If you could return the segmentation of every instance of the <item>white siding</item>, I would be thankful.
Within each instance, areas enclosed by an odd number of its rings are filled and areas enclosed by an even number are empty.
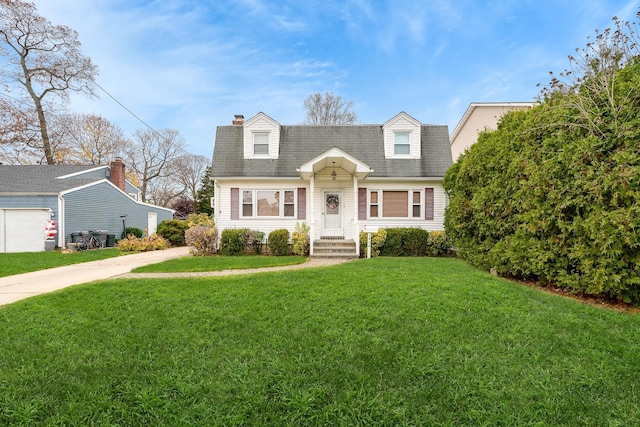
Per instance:
[[[311,240],[319,239],[323,234],[324,191],[341,191],[342,197],[343,232],[346,239],[357,239],[357,230],[362,230],[365,224],[386,228],[399,227],[418,227],[429,231],[444,230],[444,213],[447,203],[447,197],[440,181],[413,180],[409,181],[363,181],[358,183],[358,188],[365,188],[369,190],[420,190],[422,195],[422,215],[418,218],[378,218],[358,220],[358,211],[357,196],[354,192],[352,176],[342,169],[336,168],[337,179],[334,181],[330,179],[331,168],[327,168],[315,175],[314,194],[311,194],[310,184],[302,181],[282,180],[278,181],[252,180],[244,180],[240,182],[218,181],[216,191],[217,197],[216,224],[220,233],[226,228],[247,228],[264,232],[266,237],[273,230],[284,228],[292,232],[297,222],[304,222],[312,227]],[[279,190],[296,189],[301,187],[306,187],[306,208],[307,216],[305,220],[278,218],[240,218],[236,220],[231,220],[231,188],[239,188],[239,203],[241,203],[242,190],[251,190],[270,189]],[[424,220],[424,188],[434,188],[434,220]]]
[[[298,220],[297,216],[290,218],[260,218],[256,217],[246,218],[240,217],[236,220],[231,220],[231,188],[239,188],[239,203],[241,204],[243,190],[296,190],[296,199],[297,197],[297,189],[302,187],[307,188],[307,213],[309,212],[310,206],[310,200],[308,183],[292,180],[268,181],[262,180],[244,180],[240,182],[222,182],[218,181],[218,186],[216,195],[217,211],[216,213],[217,221],[216,225],[219,233],[228,228],[247,228],[264,232],[266,238],[271,231],[278,229],[286,229],[293,233],[296,222],[301,222],[309,223],[309,217],[305,220]],[[243,211],[240,205],[238,208],[240,213]],[[296,216],[297,214],[297,202],[296,204]]]
[[[243,133],[244,159],[254,158],[263,158],[278,159],[279,153],[280,125],[272,119],[260,112],[259,114],[251,118],[244,124]],[[269,155],[264,155],[254,156],[253,141],[253,133],[269,133]]]
[[[424,188],[434,188],[434,220],[424,220],[424,191],[422,194],[422,214],[420,218],[368,218],[368,203],[367,206],[367,219],[359,221],[359,227],[361,231],[365,224],[385,228],[410,227],[418,227],[430,231],[437,231],[444,230],[444,214],[447,204],[447,197],[441,182],[412,181],[404,183],[376,182],[377,183],[367,182],[359,186],[367,188],[367,195],[369,190],[424,190]]]

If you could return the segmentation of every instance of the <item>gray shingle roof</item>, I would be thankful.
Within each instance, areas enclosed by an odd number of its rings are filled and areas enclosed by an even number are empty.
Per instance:
[[[280,135],[279,159],[273,160],[243,159],[243,126],[218,126],[213,155],[211,176],[216,178],[229,177],[298,177],[297,168],[334,147],[339,148],[369,166],[374,170],[370,177],[443,177],[448,167],[452,164],[447,125],[421,125],[422,159],[385,159],[382,125],[317,126],[310,125],[296,125],[292,126],[281,126]]]
[[[56,179],[62,176],[89,171],[101,167],[94,165],[83,166],[69,165],[0,165],[0,194],[36,194],[40,195],[51,194],[57,194],[63,191],[98,181],[96,178],[88,178],[81,175],[64,179]]]

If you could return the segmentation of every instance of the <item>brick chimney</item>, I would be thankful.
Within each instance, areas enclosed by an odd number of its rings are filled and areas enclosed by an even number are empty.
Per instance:
[[[110,163],[111,173],[111,182],[123,191],[125,191],[125,165],[120,157],[116,157],[114,161]]]
[[[235,126],[242,126],[244,123],[244,116],[242,115],[237,115],[233,116],[235,117],[232,123]]]

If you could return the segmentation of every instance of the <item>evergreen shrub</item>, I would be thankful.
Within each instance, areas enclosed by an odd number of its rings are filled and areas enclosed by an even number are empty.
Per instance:
[[[166,239],[172,246],[186,246],[185,237],[185,233],[189,227],[186,221],[180,220],[166,220],[168,221],[163,221],[158,225],[157,234],[162,237]]]
[[[288,255],[290,254],[289,245],[289,240],[290,234],[287,229],[278,229],[271,232],[268,237],[268,247],[271,255],[279,256]]]

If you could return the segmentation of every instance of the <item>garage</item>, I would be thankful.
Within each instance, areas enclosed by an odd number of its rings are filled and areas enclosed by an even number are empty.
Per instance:
[[[0,253],[17,252],[37,252],[45,250],[45,229],[47,222],[50,218],[52,212],[47,208],[0,208]]]

